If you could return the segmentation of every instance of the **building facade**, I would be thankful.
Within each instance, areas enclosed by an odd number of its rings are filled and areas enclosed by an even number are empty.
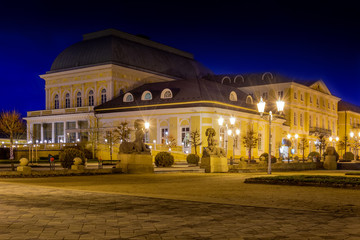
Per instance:
[[[304,155],[316,150],[318,135],[335,138],[343,131],[338,126],[338,121],[341,117],[337,110],[339,98],[331,94],[323,81],[301,81],[273,73],[230,75],[216,75],[194,59],[192,54],[146,39],[111,29],[84,35],[83,41],[68,47],[55,59],[49,72],[40,76],[45,80],[46,102],[46,109],[28,112],[27,120],[28,128],[28,140],[41,143],[73,143],[90,141],[95,128],[105,137],[97,136],[99,155],[105,160],[110,154],[104,140],[121,122],[127,122],[131,128],[136,119],[143,119],[150,124],[145,140],[152,148],[153,153],[163,150],[169,150],[170,139],[173,144],[170,149],[177,159],[185,159],[187,153],[196,151],[189,145],[189,136],[192,131],[198,130],[204,147],[206,144],[206,128],[214,128],[219,146],[225,149],[228,157],[247,157],[248,153],[241,139],[249,129],[254,129],[259,140],[257,147],[252,150],[252,154],[256,159],[261,154],[269,151],[269,134],[268,121],[258,113],[256,105],[262,97],[267,103],[266,111],[275,111],[275,101],[280,99],[285,101],[285,113],[274,118],[271,131],[272,154],[278,157],[302,156],[302,152],[300,139],[305,139],[310,144],[305,149]],[[119,142],[115,142],[111,149],[115,157]],[[220,117],[225,122],[219,126]],[[231,118],[235,119],[235,124],[230,123]],[[201,146],[196,152],[202,153]]]

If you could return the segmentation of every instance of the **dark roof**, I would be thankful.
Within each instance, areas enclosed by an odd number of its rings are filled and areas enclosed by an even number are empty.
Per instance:
[[[238,89],[237,88],[202,79],[197,79],[199,80],[191,81],[182,80],[145,84],[128,92],[130,92],[134,97],[134,102],[123,102],[123,98],[126,93],[125,93],[114,99],[94,108],[96,112],[107,112],[130,111],[153,109],[175,108],[182,107],[195,107],[204,106],[219,107],[229,109],[233,108],[237,110],[241,107],[246,108],[241,111],[246,111],[255,112],[250,110],[251,109],[256,110],[256,104],[247,104],[246,101],[247,94]],[[161,99],[161,92],[167,88],[173,92],[173,97],[169,99]],[[152,93],[152,100],[141,100],[142,93],[147,90]],[[237,95],[237,101],[232,101],[228,98],[233,90]],[[172,105],[160,105],[162,104],[170,104]],[[173,106],[171,103],[176,103]]]
[[[66,49],[57,56],[52,65],[49,73],[86,67],[107,64],[114,64],[144,71],[151,72],[172,77],[179,79],[196,79],[213,73],[194,59],[192,54],[180,50],[143,38],[112,29],[106,30],[85,35],[83,41],[74,44]]]
[[[338,111],[351,111],[353,112],[360,113],[360,106],[355,105],[348,102],[346,102],[342,100],[341,99],[338,103]]]
[[[319,80],[310,80],[312,81],[305,80],[301,80],[285,76],[280,74],[267,72],[268,73],[261,73],[239,74],[234,74],[218,75],[208,76],[207,78],[214,81],[228,85],[239,87],[245,87],[262,85],[271,84],[281,83],[292,82],[298,83],[306,86],[310,86]]]

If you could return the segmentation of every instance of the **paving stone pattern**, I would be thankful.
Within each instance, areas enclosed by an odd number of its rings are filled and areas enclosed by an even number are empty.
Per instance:
[[[0,183],[0,239],[116,239],[195,239],[199,240],[214,239],[337,239],[360,239],[360,217],[354,213],[336,213],[317,211],[305,211],[209,203],[150,198],[103,193],[98,193],[76,190],[69,190],[5,183]]]

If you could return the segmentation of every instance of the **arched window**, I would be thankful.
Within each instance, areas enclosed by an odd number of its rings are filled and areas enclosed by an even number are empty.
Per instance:
[[[246,98],[246,103],[249,104],[253,104],[253,99],[251,95],[248,95]]]
[[[123,102],[133,102],[134,100],[133,95],[130,93],[126,93],[123,98]]]
[[[232,91],[229,96],[230,101],[237,101],[237,94],[233,91]]]
[[[141,100],[151,100],[152,99],[152,95],[150,91],[144,91],[142,95]]]
[[[171,90],[167,88],[168,89],[164,89],[161,93],[161,99],[168,99],[173,97],[172,91]]]
[[[81,107],[82,105],[82,103],[81,92],[78,92],[77,95],[77,107]]]
[[[107,100],[106,93],[106,89],[102,89],[101,92],[101,104],[105,103]]]
[[[54,98],[54,107],[55,109],[59,109],[59,97],[57,93]]]
[[[219,130],[219,145],[221,148],[225,148],[225,130],[222,126]]]
[[[89,94],[89,106],[94,106],[94,94],[93,90],[90,90],[88,96]]]
[[[65,97],[65,108],[70,108],[70,95],[68,92]]]

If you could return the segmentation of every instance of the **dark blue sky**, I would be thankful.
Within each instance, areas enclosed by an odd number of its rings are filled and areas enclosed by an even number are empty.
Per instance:
[[[114,28],[133,34],[143,34],[149,36],[152,40],[193,53],[196,59],[218,74],[235,73],[263,72],[267,71],[280,73],[293,77],[304,79],[323,79],[333,94],[347,101],[360,105],[360,11],[353,0],[330,3],[326,1],[250,1],[235,4],[229,1],[221,1],[198,3],[186,1],[169,1],[165,2],[147,1],[110,1],[102,0],[95,3],[76,1],[35,1],[2,3],[0,18],[0,78],[1,84],[0,109],[7,110],[17,109],[24,117],[27,111],[44,109],[45,103],[44,81],[37,76],[46,73],[57,55],[68,46],[81,40],[83,34],[108,28]]]

